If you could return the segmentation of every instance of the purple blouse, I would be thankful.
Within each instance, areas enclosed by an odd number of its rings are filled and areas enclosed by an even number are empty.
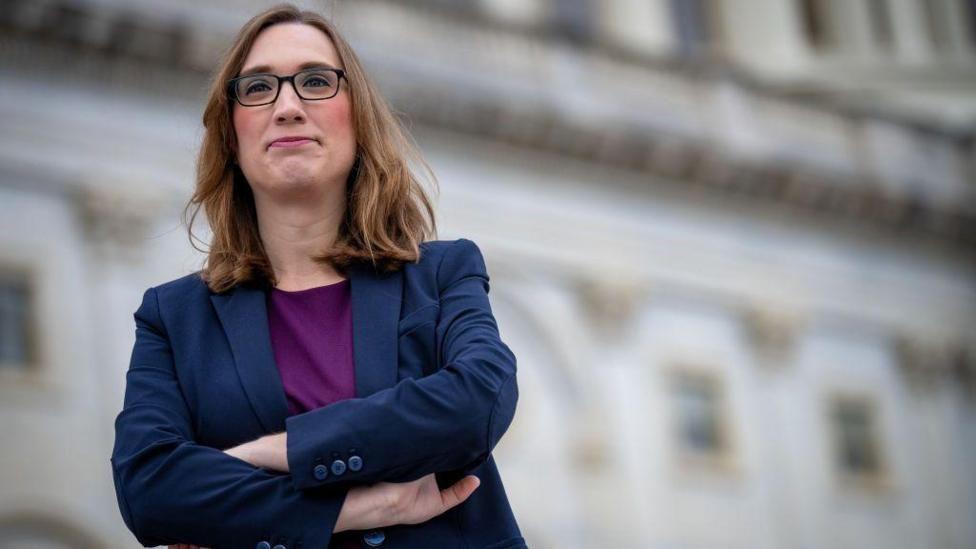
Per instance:
[[[273,288],[267,294],[269,329],[274,355],[287,399],[290,416],[319,408],[340,400],[355,397],[355,381],[353,355],[350,285],[348,279],[334,284],[296,291],[286,291]]]

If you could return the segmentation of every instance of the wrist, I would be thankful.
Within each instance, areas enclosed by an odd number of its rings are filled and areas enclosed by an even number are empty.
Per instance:
[[[287,460],[287,444],[284,432],[272,435],[268,435],[254,441],[250,449],[250,454],[252,458],[257,466],[284,472],[289,472]]]
[[[357,522],[360,512],[359,508],[360,504],[360,499],[361,488],[350,488],[347,492],[335,524],[333,528],[333,533],[338,533],[349,530],[361,529]]]
[[[390,512],[385,498],[374,488],[366,486],[358,486],[348,490],[333,531],[337,533],[348,530],[362,530],[383,527],[396,523],[389,520]]]

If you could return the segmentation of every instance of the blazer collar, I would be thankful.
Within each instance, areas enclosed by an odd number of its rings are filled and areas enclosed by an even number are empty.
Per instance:
[[[266,302],[266,293],[263,289],[242,286],[224,294],[212,294],[211,299],[228,340],[242,385],[264,429],[269,433],[284,431],[288,411],[287,402],[271,345]],[[398,366],[397,331],[402,295],[402,271],[378,275],[371,267],[356,265],[347,270],[351,294],[356,397],[364,397],[396,384]]]

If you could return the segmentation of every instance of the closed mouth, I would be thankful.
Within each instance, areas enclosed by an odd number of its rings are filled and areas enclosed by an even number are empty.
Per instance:
[[[268,148],[275,147],[295,147],[310,143],[318,143],[318,141],[310,137],[298,136],[294,136],[290,137],[287,137],[276,139],[269,144]]]

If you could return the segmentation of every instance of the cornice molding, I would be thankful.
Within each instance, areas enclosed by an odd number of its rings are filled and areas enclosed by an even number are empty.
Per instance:
[[[912,194],[894,194],[881,182],[833,173],[820,168],[783,162],[745,160],[728,155],[711,143],[661,133],[652,129],[586,125],[562,116],[552,108],[525,109],[489,95],[480,97],[434,86],[408,87],[397,84],[386,89],[395,105],[403,105],[403,113],[420,124],[500,141],[528,149],[564,155],[601,165],[646,174],[648,185],[662,185],[783,207],[821,219],[876,227],[888,232],[918,236],[960,247],[970,254],[976,247],[976,203],[935,204]],[[124,65],[128,71],[177,73],[185,93],[199,93],[221,49],[215,45],[231,37],[191,27],[190,21],[92,6],[66,0],[42,3],[16,1],[0,13],[0,29],[9,36],[0,41],[0,61],[22,56],[36,45],[45,51],[59,51],[61,56],[44,55],[45,63],[72,67],[80,55],[110,65]],[[748,76],[732,67],[708,60],[686,64],[660,59],[653,62],[607,45],[590,43],[581,45],[587,55],[599,55],[697,79],[721,77],[734,79],[754,93],[767,93]],[[472,21],[483,16],[467,11],[436,11],[439,19]],[[950,136],[968,150],[976,151],[976,133]],[[500,32],[528,33],[538,29],[495,23]],[[533,40],[561,40],[551,28]],[[811,107],[810,98],[803,99],[804,105]]]
[[[609,167],[622,168],[645,174],[649,185],[659,185],[782,206],[797,213],[804,213],[828,220],[876,227],[889,232],[926,237],[957,245],[971,252],[976,248],[976,204],[962,203],[939,205],[929,203],[914,195],[890,193],[881,180],[869,180],[833,173],[800,164],[751,162],[732,157],[706,143],[653,133],[607,127],[596,128],[583,126],[544,111],[531,112],[515,111],[500,103],[478,101],[431,88],[421,97],[413,94],[407,114],[420,123],[476,136],[493,138],[518,147],[569,156]]]

